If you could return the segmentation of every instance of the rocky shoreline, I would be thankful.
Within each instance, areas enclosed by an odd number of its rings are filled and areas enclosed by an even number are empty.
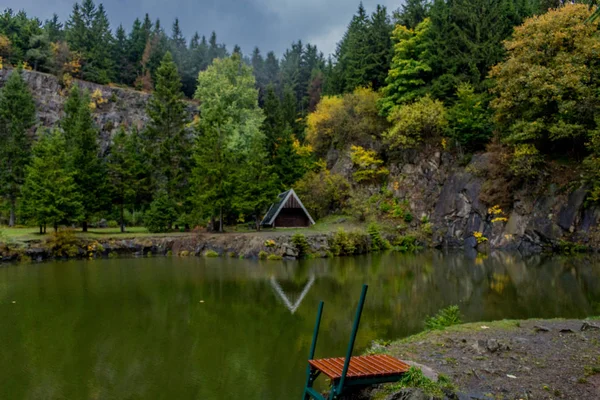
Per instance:
[[[382,386],[362,393],[358,398],[377,400],[425,400],[441,398],[452,399],[576,399],[583,400],[600,398],[600,318],[591,318],[586,320],[541,320],[505,321],[472,323],[450,327],[442,331],[429,331],[389,344],[375,344],[370,352],[385,353],[411,362],[423,371],[424,375],[435,382],[444,376],[450,383],[450,389],[444,388],[444,396],[433,396],[421,388]]]
[[[63,243],[49,235],[44,239],[32,240],[16,243],[0,243],[0,262],[34,261],[38,262],[56,259],[167,256],[184,256],[232,257],[249,259],[294,260],[302,258],[323,258],[341,255],[358,255],[381,250],[373,247],[372,238],[366,231],[358,230],[346,231],[345,240],[351,240],[352,253],[340,254],[337,232],[308,232],[297,235],[288,231],[271,231],[216,234],[207,233],[167,234],[139,237],[128,237],[92,238],[71,237]],[[397,251],[410,252],[420,248],[461,249],[475,257],[479,254],[486,254],[496,249],[500,250],[504,249],[521,252],[521,249],[495,247],[486,242],[471,246],[466,243],[449,243],[443,244],[408,236],[411,240],[412,248],[395,247]],[[560,254],[578,252],[597,252],[596,247],[575,248],[568,244],[562,246],[549,246],[537,249],[533,253],[547,252]],[[398,236],[394,237],[381,234],[392,243],[397,242]],[[304,241],[301,245],[295,242],[294,236],[300,236]],[[522,255],[528,255],[533,252],[525,251]]]
[[[37,262],[55,259],[82,258],[138,257],[157,256],[216,256],[255,259],[295,260],[301,257],[301,251],[293,241],[293,235],[277,232],[272,233],[262,232],[258,233],[198,234],[192,232],[188,235],[151,237],[122,239],[74,239],[65,244],[59,245],[51,241],[36,240],[14,245],[0,244],[0,262],[33,261]],[[304,236],[308,247],[305,251],[310,257],[321,258],[332,256],[331,247],[333,233],[312,233]],[[357,255],[368,251],[368,245],[357,248]],[[364,242],[368,244],[369,238],[366,232],[360,236]]]

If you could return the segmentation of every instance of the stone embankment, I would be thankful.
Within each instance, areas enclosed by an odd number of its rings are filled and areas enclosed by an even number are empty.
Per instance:
[[[280,232],[268,233],[258,233],[195,234],[172,236],[164,236],[124,239],[87,239],[71,238],[62,242],[55,240],[39,240],[13,245],[0,243],[0,260],[5,262],[23,260],[42,261],[52,259],[79,258],[99,258],[131,256],[135,257],[148,256],[221,256],[254,259],[263,258],[291,260],[307,255],[311,257],[325,257],[332,256],[331,247],[334,234],[312,233],[304,235],[307,247],[303,252],[292,239],[293,235]],[[367,234],[363,234],[362,239],[367,243],[369,239]]]

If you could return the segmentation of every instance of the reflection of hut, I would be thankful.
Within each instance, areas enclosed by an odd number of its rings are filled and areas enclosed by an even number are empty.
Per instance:
[[[293,315],[299,307],[315,281],[315,276],[311,275],[308,281],[299,296],[295,297],[293,303],[291,298],[285,292],[275,278],[276,277],[271,276],[270,283],[274,291],[283,302],[286,307]]]
[[[272,204],[261,223],[261,226],[272,227],[307,227],[315,223],[310,215],[293,189],[291,189],[278,195],[278,201]]]

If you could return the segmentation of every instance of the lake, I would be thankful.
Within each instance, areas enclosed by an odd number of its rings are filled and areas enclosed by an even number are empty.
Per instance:
[[[217,258],[156,258],[58,262],[0,266],[0,399],[255,399],[268,400],[299,399],[304,382],[306,363],[318,301],[326,301],[316,356],[344,356],[361,285],[370,284],[354,354],[364,351],[374,339],[396,339],[421,331],[426,317],[451,304],[459,305],[465,321],[566,317],[580,318],[600,314],[600,260],[592,257],[535,257],[524,259],[517,255],[497,253],[486,258],[432,251],[414,255],[389,254],[295,262],[257,261]]]

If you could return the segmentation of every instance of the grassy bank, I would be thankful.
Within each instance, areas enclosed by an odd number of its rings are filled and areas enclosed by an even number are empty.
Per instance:
[[[357,222],[354,218],[345,216],[331,216],[318,221],[314,226],[303,228],[285,228],[269,229],[258,231],[250,229],[248,225],[226,226],[224,234],[258,234],[271,235],[279,233],[287,235],[292,235],[298,233],[310,234],[311,233],[331,233],[343,229],[347,231],[366,231],[366,227],[364,223]],[[82,239],[118,239],[164,237],[175,237],[193,234],[193,232],[150,233],[146,227],[128,227],[125,232],[121,234],[119,226],[113,228],[90,228],[87,233],[82,232],[80,228],[72,230],[76,237]],[[51,236],[53,229],[48,227],[46,234],[40,235],[38,227],[16,227],[12,228],[5,226],[0,226],[0,242],[20,243],[43,240]]]
[[[129,228],[123,233],[120,232],[120,228],[91,228],[85,233],[78,229],[74,229],[73,232],[76,237],[82,239],[121,239],[136,238],[155,237],[176,236],[189,235],[189,233],[174,232],[161,234],[151,233],[144,227],[133,227]],[[46,234],[40,234],[38,227],[18,227],[12,228],[4,227],[0,227],[0,243],[5,242],[18,244],[30,241],[37,241],[44,240],[51,237],[53,230],[50,228]]]

